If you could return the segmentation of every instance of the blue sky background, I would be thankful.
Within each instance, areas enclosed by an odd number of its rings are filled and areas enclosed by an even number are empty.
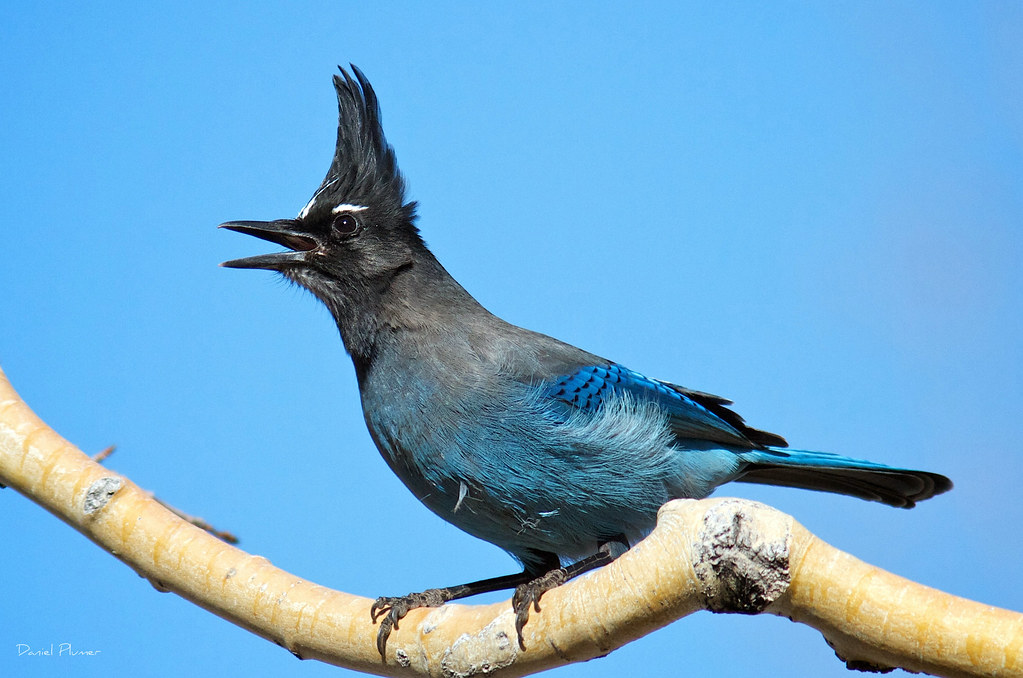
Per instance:
[[[355,62],[369,75],[382,101],[386,130],[421,208],[421,231],[447,268],[492,311],[655,376],[733,398],[750,424],[786,435],[791,444],[946,473],[956,490],[910,511],[814,493],[734,484],[719,492],[760,499],[790,513],[825,540],[871,563],[937,588],[999,606],[1023,610],[1023,587],[1018,583],[1023,376],[1023,12],[1019,3],[900,2],[758,3],[290,3],[173,3],[91,6],[54,3],[6,3],[0,13],[0,365],[37,414],[88,453],[117,444],[109,465],[166,500],[242,536],[242,547],[312,581],[369,597],[511,573],[515,563],[498,549],[461,533],[421,507],[384,465],[364,429],[353,372],[328,314],[312,297],[264,272],[218,269],[220,261],[266,251],[265,243],[214,228],[223,220],[293,217],[318,186],[332,155],[337,110],[330,79],[337,63]],[[0,492],[0,675],[337,675],[337,669],[304,661],[151,585],[56,519],[9,489]],[[555,675],[848,675],[816,631],[777,618],[700,615],[691,616],[599,660],[558,670]],[[18,658],[15,645],[62,643],[102,652],[93,658]]]

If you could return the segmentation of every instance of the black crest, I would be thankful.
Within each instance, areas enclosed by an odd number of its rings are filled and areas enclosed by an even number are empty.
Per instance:
[[[397,166],[394,150],[387,142],[382,128],[379,104],[374,90],[366,77],[354,64],[350,64],[355,79],[343,68],[339,66],[340,74],[333,77],[338,101],[339,117],[336,147],[332,164],[323,182],[310,202],[308,209],[310,214],[333,207],[340,202],[371,206],[390,211],[398,211],[410,221],[414,218],[415,202],[405,203],[405,182]]]

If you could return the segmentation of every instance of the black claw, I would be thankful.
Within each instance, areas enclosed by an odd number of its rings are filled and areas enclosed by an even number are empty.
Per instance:
[[[385,657],[386,645],[392,629],[398,629],[398,620],[407,612],[407,608],[403,611],[401,607],[402,598],[386,597],[379,597],[373,604],[370,611],[372,622],[376,624],[380,620],[376,644],[378,651],[382,659]]]
[[[518,642],[520,649],[525,650],[523,631],[525,625],[528,621],[531,605],[537,614],[541,612],[539,601],[544,593],[563,584],[569,578],[567,571],[563,568],[557,568],[527,583],[517,586],[512,600],[513,609],[516,615],[516,629]]]
[[[387,641],[388,641],[392,628],[397,628],[396,622],[392,621],[392,614],[388,614],[381,622],[376,641],[376,645],[381,658],[385,659]]]
[[[517,589],[513,601],[513,609],[516,615],[515,625],[518,643],[521,650],[525,650],[523,629],[528,621],[530,613],[530,605],[534,606],[537,612],[541,612],[538,603],[539,593],[534,581]]]
[[[520,649],[524,651],[526,649],[524,643],[523,631],[525,624],[528,620],[528,605],[526,608],[518,610],[516,613],[516,624],[515,622],[518,644]]]
[[[412,609],[424,606],[424,594],[410,594],[403,597],[379,597],[371,607],[371,617],[373,624],[380,620],[376,643],[379,654],[384,658],[388,639],[393,630],[399,630],[399,621]]]
[[[392,630],[399,630],[399,622],[411,610],[424,607],[436,607],[450,600],[450,591],[443,589],[431,589],[420,593],[413,593],[399,597],[379,597],[373,604],[370,611],[372,622],[376,623],[380,619],[380,625],[376,642],[381,658],[385,657],[386,645]]]

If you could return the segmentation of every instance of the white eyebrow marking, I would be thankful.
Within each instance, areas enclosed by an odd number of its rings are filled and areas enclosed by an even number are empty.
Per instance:
[[[338,214],[342,212],[356,212],[364,210],[368,208],[365,206],[355,205],[346,203],[342,203],[333,208],[331,211],[334,214]]]

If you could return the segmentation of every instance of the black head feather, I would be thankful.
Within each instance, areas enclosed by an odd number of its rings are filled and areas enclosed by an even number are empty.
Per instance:
[[[415,219],[415,202],[405,202],[405,182],[398,168],[393,148],[387,142],[382,128],[379,104],[374,90],[366,77],[354,64],[350,64],[354,77],[339,65],[340,74],[333,77],[338,102],[339,118],[335,153],[328,174],[299,217],[314,219],[322,212],[327,213],[340,202],[369,206],[410,223]]]

